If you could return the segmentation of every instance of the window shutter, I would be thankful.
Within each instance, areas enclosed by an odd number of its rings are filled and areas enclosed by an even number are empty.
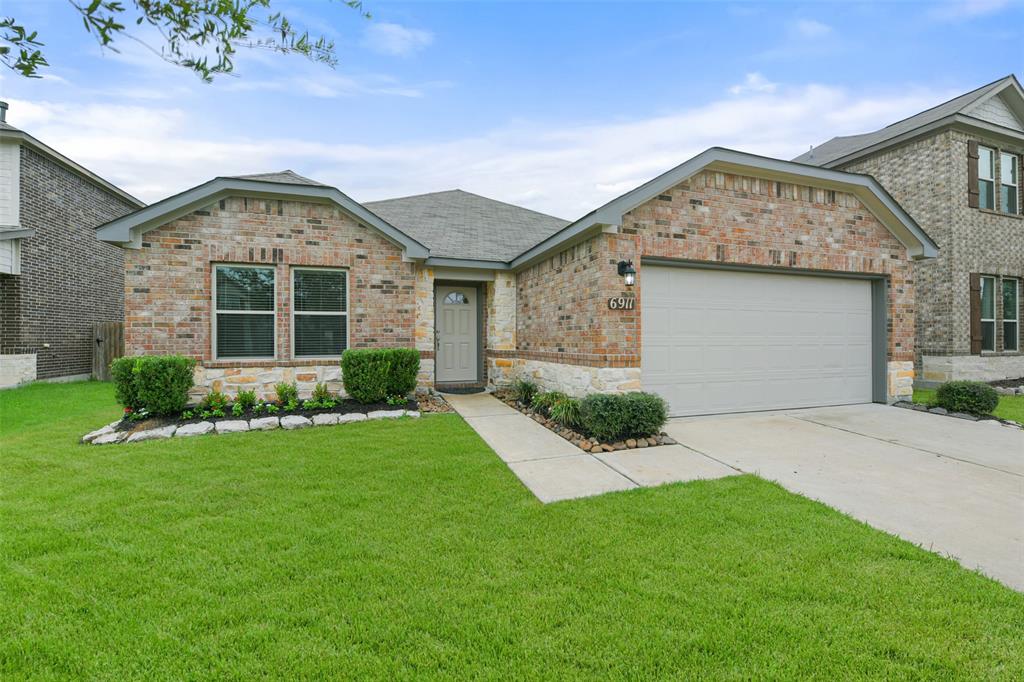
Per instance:
[[[968,141],[968,203],[970,208],[979,208],[979,146],[977,141]]]
[[[982,343],[981,314],[981,275],[978,273],[970,273],[970,353],[977,355],[981,353]]]
[[[1018,155],[1017,180],[1019,197],[1018,204],[1018,212],[1024,216],[1024,154]]]

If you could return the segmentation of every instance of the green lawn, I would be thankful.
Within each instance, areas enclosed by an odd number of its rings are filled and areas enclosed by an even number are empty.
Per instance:
[[[1024,395],[1015,395],[1011,396],[1001,395],[999,398],[999,403],[993,414],[998,417],[1024,424]],[[935,400],[935,390],[931,389],[914,389],[913,399],[914,403],[931,404]]]
[[[750,476],[632,491],[542,507],[457,415],[281,432],[217,436],[103,447],[77,445],[79,435],[111,420],[117,411],[109,384],[33,385],[0,396],[0,678],[384,678],[628,678],[675,677],[1020,679],[1024,674],[1024,595],[764,481]]]

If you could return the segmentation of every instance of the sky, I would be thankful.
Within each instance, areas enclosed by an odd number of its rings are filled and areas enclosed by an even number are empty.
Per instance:
[[[0,12],[39,32],[50,66],[42,79],[26,79],[5,68],[0,76],[0,98],[9,102],[8,121],[143,200],[151,203],[217,176],[289,169],[337,187],[359,202],[458,188],[572,220],[714,145],[788,159],[832,137],[876,129],[1012,73],[1024,79],[1024,0],[953,0],[935,3],[525,2],[364,2],[369,21],[340,3],[323,0],[272,1],[296,25],[336,41],[339,63],[335,69],[297,57],[240,49],[235,74],[206,85],[188,70],[164,63],[140,43],[159,44],[145,31],[117,42],[118,54],[100,47],[65,0],[0,0]]]

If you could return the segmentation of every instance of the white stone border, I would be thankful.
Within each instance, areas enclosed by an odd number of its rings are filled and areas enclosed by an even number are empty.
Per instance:
[[[128,443],[169,438],[252,431],[265,431],[279,428],[291,430],[317,426],[336,425],[378,419],[394,419],[403,417],[420,418],[420,412],[415,410],[378,410],[367,413],[319,413],[310,418],[299,415],[286,415],[279,418],[275,416],[233,420],[227,419],[216,422],[205,421],[180,425],[171,425],[130,433],[126,431],[116,431],[115,427],[120,422],[114,422],[82,437],[81,442],[100,445],[124,442]]]

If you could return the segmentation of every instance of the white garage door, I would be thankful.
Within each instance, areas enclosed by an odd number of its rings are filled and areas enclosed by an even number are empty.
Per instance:
[[[642,378],[644,389],[662,395],[669,403],[672,416],[679,416],[870,402],[872,398],[871,283],[866,280],[645,265],[642,271]]]

